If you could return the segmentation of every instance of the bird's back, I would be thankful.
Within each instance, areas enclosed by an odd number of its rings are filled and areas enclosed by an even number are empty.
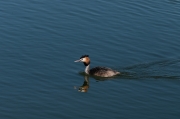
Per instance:
[[[91,71],[89,71],[90,75],[93,75],[103,77],[110,77],[121,73],[114,70],[110,69],[112,68],[102,67],[96,67],[89,70]]]

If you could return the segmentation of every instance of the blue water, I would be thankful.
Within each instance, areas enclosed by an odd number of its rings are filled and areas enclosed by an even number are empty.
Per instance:
[[[118,118],[127,119],[138,119],[142,118],[149,119],[180,119],[180,114],[180,37],[179,33],[180,29],[180,0],[135,0],[137,1],[103,0],[90,1],[84,0],[64,1],[50,0],[39,1],[33,0],[8,0],[6,1],[0,1],[0,60],[0,117],[3,119],[55,119],[63,118],[100,119]],[[91,77],[84,75],[84,67],[82,63],[73,63],[84,54],[88,54],[91,59],[91,67],[98,66],[106,66],[120,71],[122,75],[107,79]],[[85,87],[86,94],[80,91],[79,87]]]

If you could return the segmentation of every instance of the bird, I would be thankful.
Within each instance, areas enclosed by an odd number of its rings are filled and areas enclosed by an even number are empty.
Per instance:
[[[121,73],[117,71],[107,67],[100,67],[100,66],[92,68],[91,70],[90,67],[90,60],[89,55],[82,55],[79,60],[75,60],[74,62],[83,62],[85,66],[85,72],[86,74],[100,77],[112,77],[116,75],[118,75]]]

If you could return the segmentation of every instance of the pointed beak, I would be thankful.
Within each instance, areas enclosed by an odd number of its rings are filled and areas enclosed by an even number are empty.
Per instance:
[[[81,62],[81,60],[75,60],[77,61],[73,61],[76,62]]]

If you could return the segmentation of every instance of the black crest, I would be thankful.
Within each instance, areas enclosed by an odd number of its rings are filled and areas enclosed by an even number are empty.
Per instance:
[[[89,55],[83,55],[79,58],[81,59],[82,58],[89,57]]]

